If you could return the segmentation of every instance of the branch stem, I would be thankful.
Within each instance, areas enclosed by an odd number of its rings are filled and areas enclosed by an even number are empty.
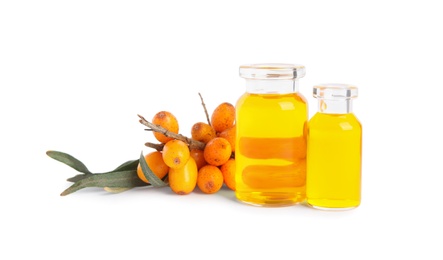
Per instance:
[[[164,134],[165,136],[180,140],[188,144],[190,149],[196,149],[203,150],[205,146],[205,143],[189,138],[180,134],[178,134],[171,132],[164,128],[158,125],[156,125],[146,120],[143,116],[139,115],[138,115],[140,119],[139,122],[144,125],[156,132],[158,132]]]
[[[200,97],[202,103],[201,103],[204,109],[205,114],[207,119],[208,124],[211,126],[211,124],[208,112],[202,96],[200,93],[198,93]]]
[[[164,146],[164,144],[159,144],[147,142],[146,144],[145,142],[145,146],[155,149],[158,151],[162,151]]]

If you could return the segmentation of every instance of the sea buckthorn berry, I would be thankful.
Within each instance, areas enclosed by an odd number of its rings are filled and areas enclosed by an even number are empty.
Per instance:
[[[214,129],[217,133],[222,132],[227,129],[233,126],[234,125],[235,117],[235,107],[231,104],[227,102],[225,102],[216,107],[216,108],[213,112],[211,118],[211,124]]]
[[[190,156],[194,159],[197,165],[198,170],[199,169],[208,163],[206,161],[204,158],[204,154],[203,150],[197,149],[192,149],[190,152]]]
[[[231,145],[232,152],[235,152],[235,148],[236,134],[236,127],[235,125],[231,127],[218,134],[218,137],[222,137],[226,139]]]
[[[236,170],[235,159],[231,158],[224,164],[220,167],[220,169],[223,175],[224,182],[228,188],[234,191],[235,191],[235,172]]]
[[[210,165],[206,165],[201,168],[198,172],[197,185],[202,192],[208,194],[212,194],[218,192],[221,188],[223,184],[223,175],[221,171],[218,167]]]
[[[208,142],[212,139],[216,137],[216,133],[215,131],[209,124],[201,122],[199,122],[194,124],[191,130],[192,139],[206,143]]]
[[[207,163],[216,166],[220,166],[228,161],[231,156],[232,151],[230,143],[225,139],[221,137],[216,137],[207,143],[204,150],[204,157]]]
[[[179,131],[179,126],[178,122],[176,118],[172,113],[165,111],[160,111],[153,117],[152,122],[153,124],[158,125],[173,133],[178,133]],[[154,135],[157,140],[162,143],[166,143],[171,140],[173,139],[173,138],[165,136],[163,133],[155,132],[154,131]]]
[[[185,195],[191,193],[194,189],[197,183],[198,169],[195,160],[191,157],[184,166],[178,169],[170,168],[168,177],[169,183],[171,190],[177,194],[181,195]]]
[[[177,169],[178,168],[182,167],[186,164],[190,157],[190,151],[188,145],[182,141],[180,140],[174,139],[172,140],[167,142],[164,146],[162,152],[162,156],[165,163],[167,165],[171,168]]]
[[[158,178],[163,179],[169,171],[169,167],[164,163],[161,152],[156,151],[148,154],[144,156],[146,162],[151,170]],[[137,168],[137,174],[139,178],[143,181],[147,183],[149,183],[142,171],[140,164],[139,164]]]

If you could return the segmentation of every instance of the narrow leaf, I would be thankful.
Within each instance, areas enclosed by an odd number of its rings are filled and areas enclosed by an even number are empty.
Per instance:
[[[110,172],[113,172],[130,170],[136,170],[138,165],[139,159],[135,160],[128,161],[122,164],[115,169]],[[89,176],[91,174],[79,174],[67,179],[67,181],[74,182],[76,182]],[[107,171],[106,173],[108,173]]]
[[[85,165],[80,161],[74,157],[66,153],[55,151],[50,150],[45,153],[50,157],[67,165],[80,172],[88,174],[92,174],[91,173]]]
[[[103,187],[118,188],[131,188],[140,186],[144,186],[148,185],[139,179],[135,170],[130,171],[111,172],[100,174],[93,174],[76,182],[67,189],[61,193],[61,197],[67,195],[84,188],[89,187],[98,187],[105,188]]]
[[[72,182],[76,182],[80,180],[88,177],[92,175],[93,174],[79,174],[77,175],[76,175],[72,177],[67,179],[67,181]]]
[[[138,159],[136,160],[131,160],[124,163],[119,166],[115,169],[114,168],[113,172],[118,171],[132,170],[136,170],[136,169],[138,165],[139,161]]]
[[[155,175],[149,167],[143,155],[143,153],[141,153],[140,158],[139,160],[142,171],[147,180],[155,187],[163,187],[168,185]]]
[[[115,172],[126,171],[137,170],[138,163],[138,159],[136,160],[134,160],[128,161],[122,164],[110,172]],[[68,181],[73,182],[76,182],[87,177],[92,174],[79,174],[66,180]],[[104,173],[109,173],[107,172],[106,172]],[[104,174],[102,173],[101,173],[99,174]]]

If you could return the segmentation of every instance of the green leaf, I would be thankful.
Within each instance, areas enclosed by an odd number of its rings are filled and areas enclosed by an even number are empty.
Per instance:
[[[66,153],[55,151],[50,150],[46,152],[48,156],[69,166],[78,171],[87,174],[92,174],[84,164],[80,161],[74,157]]]
[[[140,158],[139,160],[142,171],[147,180],[155,187],[163,187],[168,185],[155,175],[149,167],[143,155],[143,153],[141,153]]]
[[[76,182],[82,179],[89,177],[89,176],[93,174],[79,174],[77,175],[76,175],[73,177],[67,179],[67,181],[72,182]]]
[[[119,166],[115,169],[111,171],[110,172],[126,171],[129,170],[136,170],[138,165],[139,160],[138,159],[136,160],[131,160],[124,163]],[[80,174],[73,177],[67,179],[67,181],[74,182],[76,182],[80,180],[89,176],[89,174]],[[109,172],[105,172],[105,173],[109,173]],[[101,173],[99,174],[104,174],[102,173]]]
[[[138,158],[137,160],[131,160],[124,163],[119,166],[115,169],[114,168],[113,172],[118,171],[132,170],[136,170],[139,162]]]
[[[116,188],[130,188],[142,186],[150,185],[140,180],[137,174],[136,170],[131,170],[125,171],[112,172],[100,174],[92,174],[87,177],[80,180],[76,182],[67,189],[61,193],[61,196],[65,196],[81,189],[88,187],[98,187],[105,188],[103,187]]]

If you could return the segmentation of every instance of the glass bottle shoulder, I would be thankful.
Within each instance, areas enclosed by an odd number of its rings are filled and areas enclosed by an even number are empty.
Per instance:
[[[285,94],[262,94],[248,93],[246,92],[237,100],[236,105],[238,107],[245,105],[253,105],[258,103],[262,104],[267,103],[288,102],[305,106],[307,106],[307,100],[301,93],[297,92]]]
[[[329,114],[317,112],[309,121],[308,124],[309,128],[324,128],[330,130],[336,129],[339,130],[361,130],[361,124],[357,117],[353,113],[341,114]]]

